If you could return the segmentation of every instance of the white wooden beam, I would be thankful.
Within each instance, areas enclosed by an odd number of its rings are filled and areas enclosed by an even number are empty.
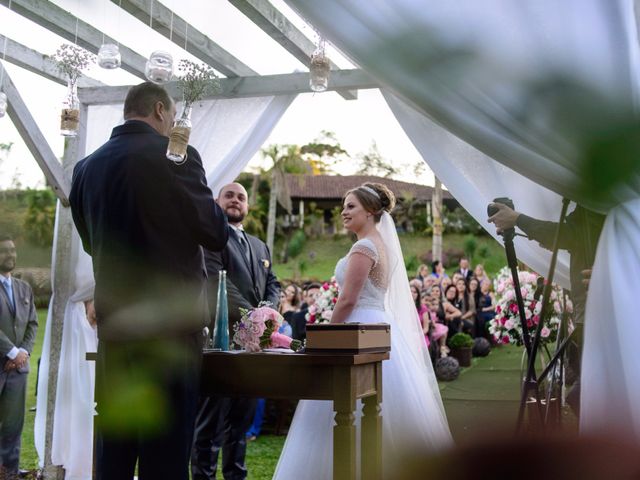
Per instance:
[[[149,2],[145,0],[110,0],[147,25],[150,25],[150,8],[152,12],[152,18],[151,27],[158,32],[205,63],[209,65],[227,77],[232,77],[258,75],[257,73],[232,55],[204,34],[189,24],[182,18],[163,5],[158,1]],[[185,49],[185,36],[187,40]]]
[[[60,73],[55,63],[50,57],[35,50],[31,49],[20,43],[0,35],[0,46],[4,46],[6,40],[6,53],[5,60],[13,64],[44,77],[57,83],[63,85],[67,84],[66,77]],[[84,87],[100,86],[104,83],[82,75],[79,80],[78,87]]]
[[[220,79],[221,91],[217,94],[206,97],[207,99],[220,98],[233,98],[295,94],[302,93],[310,93],[308,77],[308,73],[304,72],[275,75],[241,77]],[[353,69],[351,70],[339,70],[332,73],[332,81],[329,86],[328,90],[349,89],[364,89],[379,88],[379,83],[362,70]],[[122,103],[130,86],[115,86],[113,87],[95,87],[79,89],[79,95],[81,102],[89,105],[110,104]],[[181,95],[175,82],[168,84],[167,89],[173,98],[180,99]]]
[[[71,42],[76,39],[76,25],[77,27],[77,44],[93,53],[97,53],[103,41],[116,43],[116,41],[95,28],[91,25],[79,19],[67,11],[47,0],[11,0],[11,10],[53,32]],[[144,74],[146,59],[131,49],[119,43],[122,60],[122,68],[140,78],[145,78]],[[8,6],[9,0],[0,0],[0,5]]]
[[[316,47],[314,43],[300,30],[294,25],[277,9],[267,0],[228,0],[232,4],[304,65],[308,68],[310,61],[310,57]],[[357,99],[357,91],[351,91],[339,90],[338,93],[348,100]],[[331,62],[331,70],[340,70],[337,65]]]
[[[29,111],[27,107],[4,67],[0,63],[0,71],[4,70],[2,89],[7,96],[8,102],[7,112],[23,140],[39,165],[54,192],[64,205],[68,206],[68,196],[70,189],[70,184],[65,179],[62,167]]]

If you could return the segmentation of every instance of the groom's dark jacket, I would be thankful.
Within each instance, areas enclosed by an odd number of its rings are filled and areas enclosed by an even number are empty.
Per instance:
[[[210,285],[209,296],[212,313],[212,322],[215,321],[215,313],[217,298],[219,271],[223,269],[227,271],[227,290],[229,321],[230,328],[241,318],[239,308],[249,309],[258,306],[259,302],[266,301],[271,302],[276,310],[279,303],[280,285],[272,271],[271,256],[267,245],[255,236],[244,233],[249,245],[250,255],[250,260],[247,259],[238,240],[235,232],[230,228],[229,240],[225,248],[220,252],[205,251],[205,258]]]
[[[143,121],[128,121],[123,125],[115,127],[109,140],[96,151],[78,163],[74,170],[70,201],[74,221],[86,251],[92,256],[95,281],[95,302],[100,339],[121,341],[137,338],[149,338],[201,331],[208,319],[206,299],[206,275],[202,247],[212,250],[220,250],[226,245],[229,233],[226,215],[214,201],[211,190],[207,186],[200,156],[194,148],[189,147],[187,161],[179,166],[166,158],[168,139]]]

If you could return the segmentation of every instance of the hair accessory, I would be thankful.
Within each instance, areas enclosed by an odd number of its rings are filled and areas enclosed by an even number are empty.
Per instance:
[[[381,200],[380,195],[373,189],[365,185],[361,186],[360,185],[359,189],[363,190],[375,196],[380,200]]]

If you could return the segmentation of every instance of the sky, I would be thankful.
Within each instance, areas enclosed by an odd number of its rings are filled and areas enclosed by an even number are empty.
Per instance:
[[[357,100],[346,101],[335,92],[299,94],[266,141],[265,146],[273,144],[304,144],[318,137],[322,130],[334,132],[340,144],[352,157],[368,152],[374,141],[383,157],[400,165],[414,165],[422,162],[422,158],[395,119],[379,90],[359,90]],[[174,11],[260,74],[287,73],[306,67],[278,45],[226,0],[203,1],[197,0],[167,0],[162,3]],[[108,0],[56,0],[55,3],[146,57],[155,49],[169,50],[176,59],[192,57]],[[3,61],[3,64],[56,155],[62,156],[64,142],[58,130],[60,106],[65,93],[64,87]],[[16,186],[39,187],[44,186],[44,176],[9,118],[0,118],[0,143],[13,143],[11,154],[0,158],[0,189]],[[40,52],[51,55],[65,40],[4,7],[0,7],[0,23],[6,36]],[[107,71],[93,65],[86,74],[110,85],[139,84],[139,79],[121,70]],[[281,1],[275,0],[273,4],[310,38],[315,39],[317,33]],[[412,182],[433,185],[434,178],[427,166],[417,179],[409,167],[395,178]],[[329,45],[328,52],[331,59],[342,68],[354,68],[353,64]],[[356,173],[354,161],[335,165],[336,172],[344,175]],[[246,168],[253,169],[269,165],[258,152]]]

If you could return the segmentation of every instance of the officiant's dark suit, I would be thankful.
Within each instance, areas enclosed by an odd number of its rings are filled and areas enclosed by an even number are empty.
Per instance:
[[[247,193],[243,186],[236,182],[222,187],[217,202],[228,216],[231,232],[226,247],[220,252],[204,251],[210,284],[210,305],[216,305],[218,285],[218,271],[227,270],[227,287],[229,322],[232,336],[232,325],[241,318],[239,309],[256,307],[261,301],[269,301],[277,308],[280,290],[280,285],[272,271],[270,252],[264,242],[242,230],[241,223],[248,212]],[[255,407],[255,399],[220,397],[201,397],[199,404],[191,463],[192,480],[215,480],[219,453],[222,448],[222,472],[225,480],[245,479],[248,474],[245,465],[246,433],[251,423]]]
[[[4,468],[4,474],[11,478],[18,473],[21,438],[24,421],[26,390],[29,367],[29,359],[35,339],[38,325],[32,289],[26,282],[11,276],[16,260],[16,248],[10,237],[0,236],[0,473]],[[1,472],[0,478],[5,478]]]
[[[92,256],[95,281],[95,303],[99,341],[96,375],[97,476],[99,480],[132,479],[137,459],[139,479],[188,479],[188,466],[196,411],[203,328],[207,321],[206,278],[202,248],[219,251],[226,245],[229,233],[225,215],[212,198],[198,152],[190,146],[186,162],[178,165],[166,158],[169,134],[175,114],[175,104],[162,87],[147,82],[129,89],[124,108],[125,125],[115,127],[109,141],[75,166],[70,199],[73,217],[85,249]]]

